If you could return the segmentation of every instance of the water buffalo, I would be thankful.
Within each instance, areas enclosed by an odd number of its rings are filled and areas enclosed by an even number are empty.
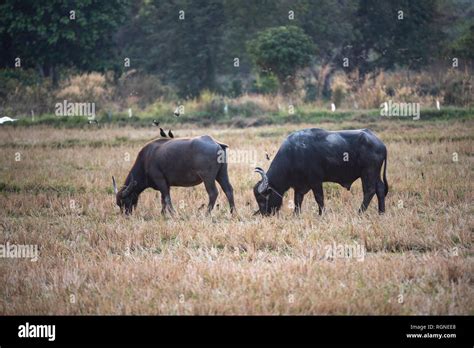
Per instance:
[[[201,136],[193,138],[157,139],[144,146],[139,153],[135,162],[126,179],[124,186],[119,191],[113,176],[113,185],[116,196],[116,203],[125,214],[130,214],[136,207],[140,193],[150,187],[161,192],[162,213],[169,212],[174,213],[170,195],[170,186],[188,187],[197,185],[203,182],[209,196],[208,212],[212,211],[218,195],[218,191],[215,181],[219,183],[225,193],[230,205],[231,212],[234,211],[233,189],[229,181],[226,161],[222,161],[222,153],[226,151],[228,145],[220,143],[209,136]]]
[[[269,215],[276,212],[281,208],[283,195],[290,188],[294,188],[295,213],[299,213],[304,196],[308,191],[312,189],[321,216],[324,206],[323,182],[335,182],[349,190],[354,181],[361,177],[364,196],[359,212],[365,211],[374,195],[377,195],[379,213],[383,213],[385,209],[385,198],[389,189],[386,177],[387,151],[383,142],[368,129],[358,130],[328,131],[321,129],[314,128],[301,130],[290,134],[280,147],[267,172],[258,167],[254,170],[261,175],[261,179],[254,187],[254,194],[260,209],[255,214]],[[385,162],[382,181],[380,177],[381,166]]]

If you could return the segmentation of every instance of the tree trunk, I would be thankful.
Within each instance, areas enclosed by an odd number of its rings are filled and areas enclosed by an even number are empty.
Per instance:
[[[280,93],[285,96],[286,96],[292,93],[295,89],[296,77],[293,75],[289,76],[288,76],[284,79],[279,79],[280,81]]]
[[[53,66],[51,67],[51,71],[52,83],[53,87],[57,87],[58,85],[59,79],[59,75],[55,66]]]
[[[38,64],[37,63],[36,67],[41,78],[44,78],[45,76],[44,67],[42,65]]]

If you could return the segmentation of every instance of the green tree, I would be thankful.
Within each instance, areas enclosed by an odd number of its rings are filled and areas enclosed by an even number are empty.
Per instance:
[[[131,35],[127,40],[129,44],[127,50],[137,63],[136,67],[149,73],[156,74],[165,82],[176,87],[180,96],[184,98],[197,96],[204,88],[213,91],[217,90],[216,77],[216,70],[220,50],[224,19],[223,4],[221,0],[173,0],[167,1],[157,0],[144,3],[134,21],[130,23]]]
[[[282,25],[283,21],[286,17],[279,8],[281,1],[255,0],[251,1],[233,0],[225,0],[225,25],[223,34],[223,38],[218,61],[220,63],[218,68],[220,72],[242,78],[243,77],[250,74],[253,66],[251,59],[246,49],[246,42],[253,38],[255,34],[267,28]],[[232,63],[233,58],[237,57],[240,61],[240,65],[237,70]]]
[[[280,0],[282,11],[288,16],[288,11],[293,11],[295,19],[291,22],[302,28],[308,36],[312,38],[313,42],[317,43],[317,52],[318,62],[325,63],[333,62],[340,59],[340,55],[345,48],[353,41],[356,30],[353,26],[356,11],[358,10],[357,1],[351,0],[320,0],[316,1],[312,0]]]
[[[93,70],[98,71],[110,68],[114,63],[111,55],[114,44],[113,35],[126,16],[128,0],[116,0],[106,1],[94,0],[72,1],[53,0],[47,1],[27,1],[5,0],[0,3],[0,37],[2,41],[2,47],[8,47],[7,56],[0,61],[1,66],[12,67],[16,57],[21,58],[21,68],[35,68],[45,77],[51,76],[55,85],[58,80],[59,69],[72,67],[82,70],[89,71]]]
[[[474,61],[474,25],[471,26],[459,39],[454,42],[452,46],[452,50],[454,54],[459,55],[460,58],[469,60]]]
[[[379,68],[390,69],[399,66],[405,66],[414,69],[421,68],[430,62],[438,54],[442,35],[438,21],[440,16],[437,5],[437,1],[429,0],[419,0],[415,1],[403,0],[384,1],[374,0],[360,0],[355,20],[354,27],[357,28],[356,37],[352,44],[351,57],[352,67],[357,67],[362,73]]]
[[[310,37],[306,35],[302,29],[295,26],[280,26],[282,27],[270,28],[258,34],[257,37],[249,42],[248,47],[250,53],[253,57],[256,64],[261,68],[264,73],[273,73],[278,79],[284,94],[288,93],[294,86],[295,79],[297,70],[308,66],[315,49],[314,45]]]

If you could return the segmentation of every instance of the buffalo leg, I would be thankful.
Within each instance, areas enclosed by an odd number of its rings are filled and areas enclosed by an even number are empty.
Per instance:
[[[235,210],[235,206],[233,193],[233,189],[229,181],[227,170],[227,166],[223,166],[219,171],[219,172],[216,179],[219,184],[223,190],[226,196],[230,206],[230,210],[232,214]]]
[[[169,187],[164,187],[160,189],[161,195],[162,211],[160,212],[164,215],[165,215],[167,210],[169,212],[173,215],[175,213],[174,209],[172,205]]]
[[[378,202],[378,206],[379,214],[383,214],[385,211],[385,186],[383,182],[379,179],[376,184],[376,193]]]
[[[301,213],[301,206],[304,198],[304,194],[306,194],[301,191],[294,190],[294,204],[295,202],[294,214],[297,215]]]
[[[153,170],[150,176],[154,177],[152,187],[157,190],[161,193],[161,200],[162,208],[161,212],[164,216],[168,210],[172,214],[176,213],[172,205],[170,193],[170,188],[168,184],[160,172],[157,172]]]
[[[215,204],[218,194],[218,190],[217,188],[214,180],[207,180],[209,181],[204,181],[205,187],[209,197],[208,209],[207,210],[208,214],[211,212]]]
[[[364,197],[363,196],[363,201],[360,208],[359,209],[359,213],[361,213],[365,211],[368,207],[372,199],[376,192],[376,181],[373,177],[367,176],[363,176],[362,179],[362,185]]]
[[[324,208],[324,194],[323,190],[322,183],[320,183],[314,188],[313,189],[313,193],[316,201],[318,205],[319,211],[319,215],[322,215]]]

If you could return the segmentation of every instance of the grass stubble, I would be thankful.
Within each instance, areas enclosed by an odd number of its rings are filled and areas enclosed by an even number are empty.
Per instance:
[[[39,261],[0,257],[0,314],[382,314],[474,314],[473,261],[473,119],[462,122],[395,121],[378,123],[375,131],[388,147],[388,179],[390,186],[385,216],[376,214],[376,197],[365,215],[356,214],[362,199],[360,180],[355,183],[350,192],[335,184],[325,184],[326,214],[319,218],[312,193],[307,194],[299,218],[292,215],[292,191],[287,192],[281,215],[267,218],[251,216],[256,207],[251,188],[258,179],[253,163],[230,163],[229,172],[239,214],[231,216],[221,188],[217,207],[209,217],[197,209],[208,201],[204,187],[172,188],[172,200],[178,212],[176,218],[162,217],[159,193],[150,189],[141,194],[137,211],[129,219],[120,215],[112,193],[111,176],[115,175],[122,184],[141,146],[158,135],[156,128],[63,129],[40,127],[0,129],[0,243],[39,245]],[[293,130],[316,125],[283,125],[241,129],[175,129],[179,136],[211,135],[236,150],[256,151],[258,165],[268,169],[265,151],[274,155],[286,135]],[[360,245],[365,252],[363,258],[327,257],[327,249],[334,245]],[[317,125],[329,129],[366,128],[364,124],[354,121]]]

